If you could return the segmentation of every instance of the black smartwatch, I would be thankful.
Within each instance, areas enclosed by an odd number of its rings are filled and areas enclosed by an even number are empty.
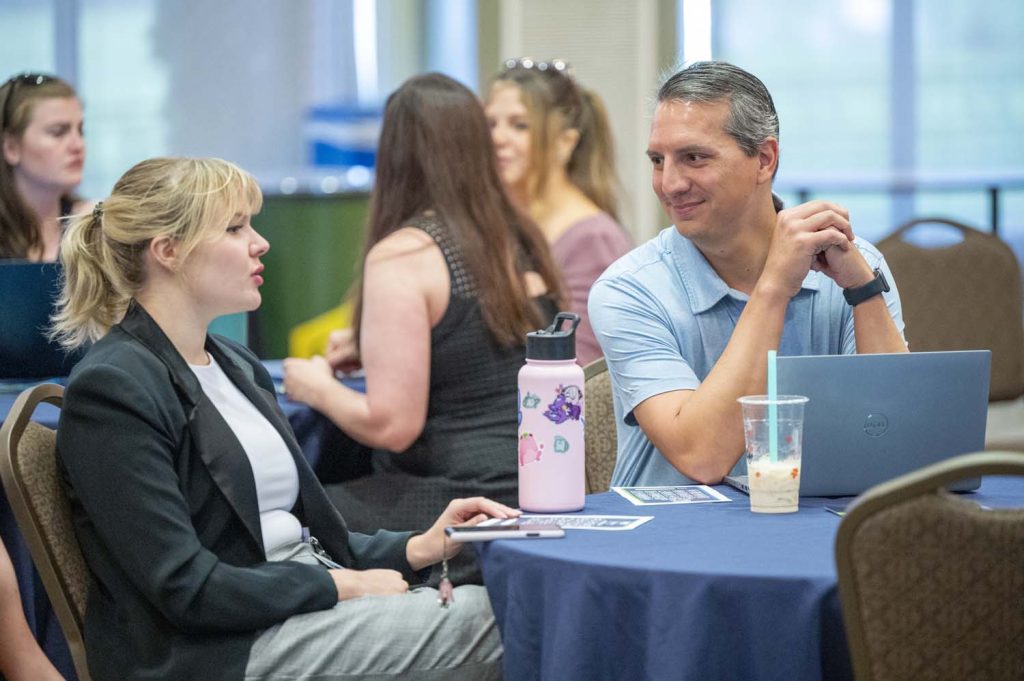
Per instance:
[[[857,287],[847,288],[843,290],[843,294],[846,301],[850,306],[855,306],[877,295],[890,290],[890,286],[881,270],[877,267],[874,271],[874,278],[864,285]]]

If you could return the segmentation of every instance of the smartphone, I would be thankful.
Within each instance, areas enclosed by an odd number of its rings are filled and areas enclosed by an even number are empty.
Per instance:
[[[563,528],[557,525],[547,524],[514,524],[510,525],[496,525],[461,527],[455,526],[446,528],[445,533],[454,542],[488,541],[498,539],[520,539],[553,538],[563,537],[565,533]]]

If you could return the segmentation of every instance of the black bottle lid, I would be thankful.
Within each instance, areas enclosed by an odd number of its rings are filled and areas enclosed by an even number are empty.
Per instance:
[[[526,359],[553,361],[566,360],[572,360],[576,359],[575,342],[575,331],[581,320],[578,314],[568,312],[559,312],[554,318],[550,326],[545,329],[527,333]],[[563,322],[571,322],[571,326],[564,331],[561,327]]]

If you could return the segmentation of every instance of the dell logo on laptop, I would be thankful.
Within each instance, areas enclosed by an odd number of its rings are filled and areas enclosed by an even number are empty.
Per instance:
[[[888,428],[888,419],[884,414],[878,413],[869,413],[866,418],[864,424],[864,431],[868,436],[875,437],[879,437],[885,434]]]

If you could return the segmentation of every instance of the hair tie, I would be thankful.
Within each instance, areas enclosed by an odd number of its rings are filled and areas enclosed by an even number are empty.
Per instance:
[[[104,202],[100,201],[95,204],[92,213],[93,220],[98,221],[102,219],[103,213],[102,207]]]

